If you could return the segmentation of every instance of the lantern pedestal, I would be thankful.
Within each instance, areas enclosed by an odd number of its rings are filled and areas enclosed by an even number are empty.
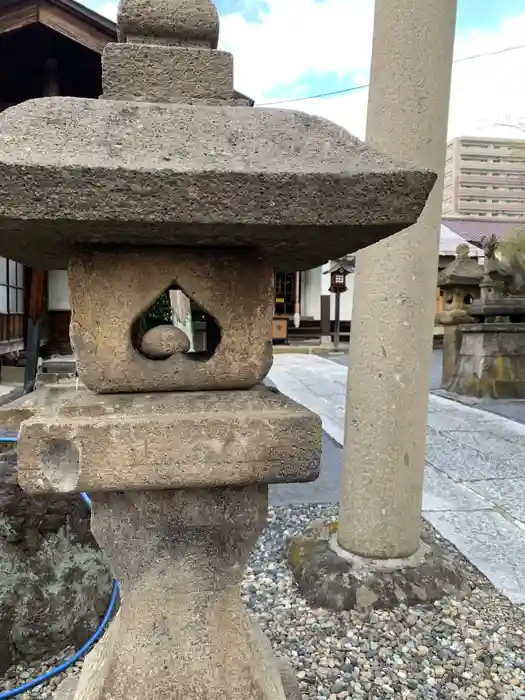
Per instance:
[[[138,492],[98,494],[94,497],[93,532],[111,561],[122,591],[122,607],[103,646],[96,648],[87,658],[76,696],[77,700],[175,700],[285,700],[279,669],[264,637],[248,614],[240,598],[238,588],[248,556],[265,524],[267,511],[267,486],[250,486],[239,488]]]
[[[177,697],[201,700],[301,700],[289,668],[274,657],[267,640],[246,612],[238,588],[247,558],[266,522],[268,483],[311,481],[318,476],[322,425],[316,416],[282,395],[260,386],[244,391],[98,395],[85,388],[67,385],[41,389],[19,407],[24,419],[19,434],[21,481],[25,490],[32,493],[88,491],[93,503],[92,530],[120,584],[122,608],[103,638],[86,659],[74,700],[171,700]]]

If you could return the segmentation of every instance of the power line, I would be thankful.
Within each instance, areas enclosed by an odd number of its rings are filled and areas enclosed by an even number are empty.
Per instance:
[[[363,84],[348,88],[342,89],[325,93],[315,94],[315,95],[292,98],[285,100],[262,103],[257,103],[257,106],[270,106],[302,101],[316,99],[349,93],[369,87],[369,84]]]
[[[368,88],[370,84],[363,84],[347,88],[308,96],[292,98],[285,100],[280,100],[261,103],[257,103],[257,106],[272,106],[322,98],[346,94]],[[477,59],[484,57],[498,55],[525,48],[525,44],[508,47],[495,51],[485,52],[464,57],[454,60],[453,63],[457,63]]]

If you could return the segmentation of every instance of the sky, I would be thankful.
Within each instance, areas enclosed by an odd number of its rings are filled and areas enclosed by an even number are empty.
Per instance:
[[[365,133],[368,92],[366,87],[339,95],[290,103],[285,101],[366,85],[369,79],[373,25],[374,0],[215,0],[221,19],[220,48],[232,52],[235,60],[235,88],[257,100],[257,104],[282,101],[279,107],[297,109],[331,119],[362,139]],[[506,124],[525,120],[525,0],[458,0],[455,52],[455,60],[492,52],[504,52],[456,62],[453,69],[448,138],[467,135],[525,137],[525,132],[510,128]],[[88,6],[112,19],[116,18],[116,3],[105,0],[84,0]]]

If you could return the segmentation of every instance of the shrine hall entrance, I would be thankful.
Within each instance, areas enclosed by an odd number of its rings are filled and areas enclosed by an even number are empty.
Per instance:
[[[301,309],[301,272],[275,272],[274,301],[273,336],[273,342],[288,342],[288,332],[293,326],[294,317],[299,317]]]
[[[275,272],[274,316],[279,317],[283,317],[293,318],[294,314],[300,310],[301,294],[301,278],[300,273],[293,272],[289,273]]]

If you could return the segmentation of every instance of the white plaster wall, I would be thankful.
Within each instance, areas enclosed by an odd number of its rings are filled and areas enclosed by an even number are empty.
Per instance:
[[[48,310],[53,311],[66,311],[70,310],[68,286],[68,278],[66,270],[50,270],[48,273]]]
[[[341,320],[348,321],[352,319],[352,311],[354,292],[355,273],[349,273],[346,278],[347,291],[341,294],[340,315]],[[335,295],[331,294],[331,319],[335,321]]]
[[[310,317],[316,320],[320,320],[320,305],[322,268],[318,267],[302,273],[301,277],[302,281],[301,286],[301,316],[306,317]]]
[[[325,274],[330,268],[331,264],[330,260],[322,266],[322,280],[321,287],[322,289],[321,294],[324,295],[330,294],[329,290],[330,286],[330,274]]]

